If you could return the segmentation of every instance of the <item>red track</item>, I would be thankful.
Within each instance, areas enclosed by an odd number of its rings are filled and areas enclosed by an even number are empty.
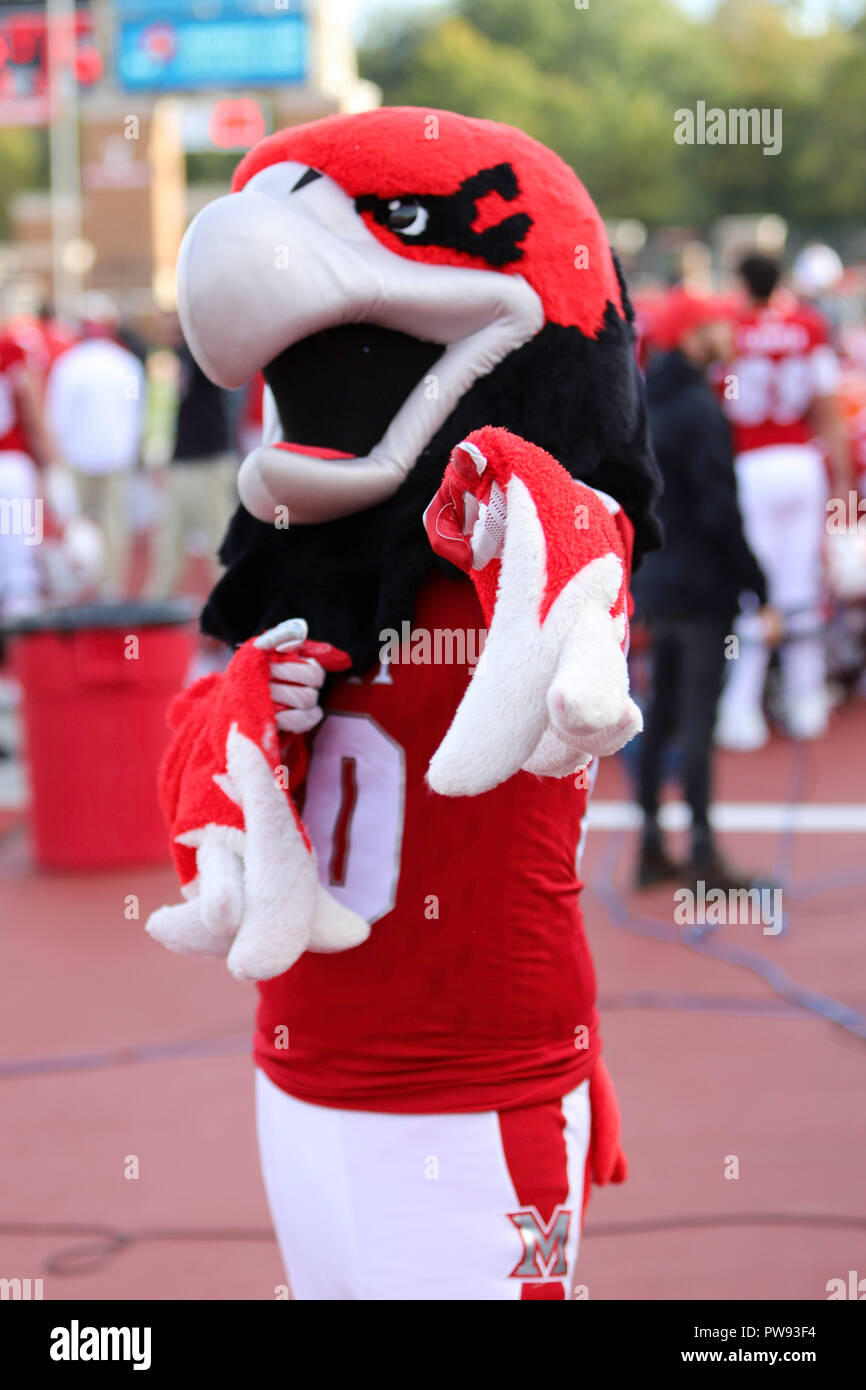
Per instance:
[[[284,1277],[269,1226],[255,1152],[251,1066],[244,1052],[254,991],[233,981],[220,963],[171,957],[144,936],[143,921],[154,907],[177,896],[170,869],[58,878],[32,872],[25,834],[0,816],[5,932],[0,1008],[5,1024],[4,1064],[38,1062],[38,1072],[2,1077],[4,1124],[0,1136],[2,1277],[44,1278],[45,1298],[271,1299]],[[631,1174],[627,1185],[594,1195],[578,1274],[592,1298],[824,1298],[827,1280],[864,1267],[863,1227],[802,1224],[804,1218],[827,1216],[863,1221],[866,1141],[862,1102],[866,1043],[811,1013],[781,1006],[767,984],[750,971],[701,956],[682,943],[647,939],[613,926],[595,891],[628,890],[635,834],[598,831],[588,838],[584,903],[603,1001],[606,1053],[620,1093]],[[793,847],[788,934],[772,938],[749,926],[721,928],[722,941],[757,951],[796,981],[866,1013],[862,902],[866,879],[861,840],[854,834],[799,834],[791,847],[778,833],[727,835],[724,848],[750,866],[771,868],[780,850]],[[722,801],[785,801],[797,772],[803,800],[865,802],[862,775],[866,711],[862,706],[837,714],[829,739],[796,755],[781,739],[760,755],[724,758],[717,791]],[[670,890],[626,900],[630,911],[672,930]],[[627,795],[622,767],[606,763],[595,796],[608,801]],[[208,1055],[139,1058],[134,1050],[166,1044],[196,1045]],[[811,877],[846,871],[855,884],[818,883],[805,898],[794,895]],[[95,1262],[51,1273],[59,1252],[93,1253]],[[124,1248],[113,1247],[104,1229],[142,1235]],[[130,893],[140,897],[140,920],[127,920],[123,904]],[[792,1224],[740,1224],[739,1218],[770,1215]],[[139,1179],[123,1177],[129,1155],[139,1158]],[[739,1179],[724,1178],[728,1155],[739,1159]],[[232,1239],[206,1239],[216,1228],[231,1228]],[[633,1231],[634,1224],[661,1222],[665,1230]],[[80,1232],[53,1228],[78,1222]]]

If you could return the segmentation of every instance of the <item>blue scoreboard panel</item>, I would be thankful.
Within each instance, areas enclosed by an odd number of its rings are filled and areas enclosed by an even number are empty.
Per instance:
[[[119,84],[129,91],[161,91],[299,84],[307,80],[309,61],[309,22],[304,5],[295,0],[117,0],[116,74]]]

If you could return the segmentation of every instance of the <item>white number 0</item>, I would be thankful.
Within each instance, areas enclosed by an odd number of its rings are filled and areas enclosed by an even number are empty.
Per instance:
[[[320,880],[340,903],[352,909],[373,924],[393,908],[396,896],[404,825],[405,791],[405,751],[369,716],[361,713],[329,712],[319,727],[307,775],[303,819],[317,855]]]

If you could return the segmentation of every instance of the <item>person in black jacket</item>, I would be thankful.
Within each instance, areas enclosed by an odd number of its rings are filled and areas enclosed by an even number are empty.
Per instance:
[[[157,600],[173,594],[184,564],[187,538],[198,531],[204,543],[204,551],[211,573],[211,582],[216,582],[222,570],[216,556],[237,501],[235,483],[238,463],[229,408],[229,393],[211,382],[197,363],[174,322],[166,328],[178,359],[178,403],[173,454],[165,476],[165,510],[155,535],[145,596]]]
[[[744,537],[727,422],[704,373],[713,362],[726,359],[731,331],[719,307],[680,288],[671,292],[653,328],[653,343],[664,350],[651,360],[646,379],[651,435],[666,487],[659,507],[665,534],[664,549],[648,556],[632,582],[637,614],[648,627],[652,642],[652,685],[639,752],[639,797],[644,823],[637,879],[639,887],[683,876],[684,869],[669,858],[657,823],[663,748],[678,729],[682,735],[684,793],[692,813],[691,854],[686,870],[688,877],[725,890],[744,881],[718,852],[708,821],[713,729],[726,659],[737,655],[732,622],[741,604],[763,610],[767,633],[774,635],[778,623],[766,605],[765,579]]]

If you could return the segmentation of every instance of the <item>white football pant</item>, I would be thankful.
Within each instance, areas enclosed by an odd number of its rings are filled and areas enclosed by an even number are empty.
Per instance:
[[[783,613],[786,639],[780,650],[784,707],[795,733],[801,711],[826,709],[824,641],[820,633],[821,611],[822,550],[826,524],[827,479],[821,455],[811,445],[778,445],[748,451],[735,458],[739,500],[746,538],[767,579],[768,602]],[[751,727],[762,720],[761,707],[770,650],[761,639],[760,627],[753,614],[739,617],[734,630],[740,641],[738,658],[730,661],[719,708],[719,728],[734,731],[738,726]]]
[[[309,1104],[282,1091],[259,1070],[257,1074],[257,1118],[262,1169],[272,1216],[293,1298],[305,1300],[482,1300],[570,1299],[580,1233],[585,1168],[590,1129],[588,1081],[561,1100],[511,1111],[450,1114],[394,1114],[337,1109]]]

